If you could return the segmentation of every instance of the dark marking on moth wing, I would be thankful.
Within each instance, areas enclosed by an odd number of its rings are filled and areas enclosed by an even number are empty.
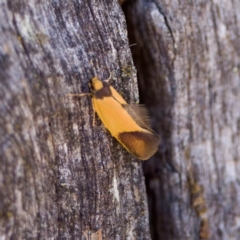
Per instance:
[[[103,99],[105,97],[111,97],[112,95],[110,88],[110,85],[106,82],[102,82],[103,86],[101,89],[97,90],[94,89],[94,86],[90,80],[90,85],[91,91],[94,95],[95,97],[99,99]]]
[[[95,92],[95,97],[99,99],[103,99],[105,97],[111,97],[112,95],[111,91],[110,90],[109,86],[102,86],[104,87],[99,90]]]
[[[155,133],[151,133],[137,131],[135,132],[127,132],[119,133],[118,138],[119,140],[126,149],[133,155],[137,158],[142,160],[146,160],[150,158],[153,154],[155,154],[158,149],[158,146],[160,142],[160,140],[159,136]]]

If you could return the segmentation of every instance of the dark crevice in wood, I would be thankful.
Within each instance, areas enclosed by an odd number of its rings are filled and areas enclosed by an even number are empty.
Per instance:
[[[173,58],[171,66],[173,67],[175,58],[177,53],[176,51],[177,51],[176,47],[175,46],[175,40],[172,28],[168,20],[168,17],[167,16],[160,5],[159,5],[157,1],[153,1],[156,5],[156,6],[159,11],[159,13],[161,13],[163,15],[166,27],[167,27],[169,32],[172,39],[173,45],[174,54],[174,58]]]
[[[138,44],[131,48],[134,62],[137,69],[138,77],[140,99],[140,103],[146,104],[150,111],[154,123],[153,127],[160,135],[162,139],[158,153],[151,159],[143,163],[143,168],[145,175],[146,185],[148,198],[148,202],[150,222],[150,227],[152,239],[171,239],[170,236],[173,238],[175,234],[171,222],[174,221],[172,214],[171,203],[171,192],[165,195],[164,187],[171,189],[171,187],[165,179],[171,176],[171,174],[176,174],[175,165],[172,161],[172,148],[171,144],[172,130],[172,116],[171,114],[175,96],[175,79],[173,69],[173,61],[169,58],[163,38],[155,42],[151,42],[160,54],[157,65],[151,51],[151,43],[147,43],[147,34],[154,38],[152,34],[156,34],[154,29],[148,29],[147,21],[149,20],[147,7],[150,7],[147,1],[142,1],[142,8],[136,4],[140,1],[128,1],[123,4],[123,10],[126,16],[128,30],[129,42]],[[166,16],[158,5],[157,7],[164,18],[165,24],[171,36],[173,43],[173,48],[175,53],[174,46],[175,42],[171,28]],[[169,93],[166,81],[169,85],[171,90]],[[153,187],[153,184],[157,184],[158,187]],[[182,215],[180,206],[180,210],[179,214]]]

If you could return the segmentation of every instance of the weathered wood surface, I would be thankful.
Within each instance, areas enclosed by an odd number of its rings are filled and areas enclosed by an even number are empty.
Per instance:
[[[0,180],[0,239],[149,239],[148,213],[143,174],[141,168],[141,162],[131,157],[103,128],[99,120],[92,126],[93,113],[90,98],[86,97],[80,99],[66,97],[68,93],[88,92],[87,82],[96,74],[102,79],[108,78],[111,71],[113,75],[112,85],[129,101],[136,102],[138,98],[135,70],[130,52],[124,15],[117,1],[90,1],[73,0],[69,1],[1,0],[0,5],[0,152],[1,157]]]
[[[93,128],[91,103],[89,98],[75,99],[66,97],[67,93],[87,92],[87,81],[96,74],[103,79],[113,72],[113,84],[128,101],[137,101],[137,96],[135,72],[129,50],[124,17],[117,1],[53,1],[42,3],[35,1],[4,1],[0,2],[0,148],[1,163],[0,174],[0,237],[7,239],[145,239],[149,238],[145,191],[139,161],[133,160],[103,128],[100,122]],[[134,60],[138,70],[141,100],[149,105],[156,129],[162,137],[161,149],[152,160],[144,163],[148,194],[152,239],[238,239],[240,232],[239,160],[240,156],[240,50],[239,39],[240,21],[239,17],[240,5],[239,1],[200,1],[196,3],[188,1],[170,2],[164,1],[128,0],[123,6],[127,21],[131,43],[138,43],[132,49]],[[171,165],[178,171],[173,172]]]
[[[239,239],[240,233],[240,187],[239,183],[240,163],[240,45],[239,37],[240,33],[240,4],[238,0],[229,1],[225,0],[217,1],[159,1],[138,0],[125,2],[123,7],[127,18],[127,22],[131,43],[137,43],[137,46],[132,48],[133,56],[139,76],[141,101],[147,103],[152,109],[156,128],[163,138],[161,150],[154,158],[144,164],[147,185],[152,235],[153,239],[171,240],[176,239],[212,239]],[[171,171],[170,166],[174,166],[178,172]]]

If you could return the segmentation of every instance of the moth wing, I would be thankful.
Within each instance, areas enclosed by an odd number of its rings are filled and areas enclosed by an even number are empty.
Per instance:
[[[144,105],[134,104],[122,104],[123,107],[129,114],[140,127],[150,130],[151,128],[151,122],[150,117],[148,111]]]
[[[122,105],[122,106],[136,122],[139,126],[143,127],[149,126],[147,127],[150,128],[150,119],[149,114],[145,106],[144,105],[134,104],[127,104],[127,103],[117,91],[111,86],[110,87],[110,88],[113,98]],[[142,123],[142,126],[141,125]]]
[[[134,104],[127,104],[127,103],[117,91],[111,86],[110,87],[110,88],[113,98],[122,105],[122,106],[128,113],[139,126],[145,128],[150,129],[150,119],[148,111],[144,105]]]
[[[115,100],[121,104],[127,104],[127,103],[117,91],[110,85],[110,89],[113,97]]]
[[[121,132],[141,131],[142,127],[137,124],[136,122],[128,112],[123,108],[122,104],[121,104],[113,98],[111,97],[107,97],[102,99],[93,98],[93,105],[96,112],[106,128],[111,132],[112,136],[116,136]]]
[[[146,108],[142,105],[130,104],[129,106],[126,102],[121,96],[114,88],[110,86],[112,96],[108,96],[101,98],[93,97],[92,100],[93,106],[98,115],[102,121],[104,125],[117,140],[134,156],[139,159],[144,160],[149,158],[158,150],[158,146],[160,141],[159,137],[156,133],[151,130],[150,125],[150,119]]]
[[[142,160],[146,160],[150,158],[153,154],[155,154],[158,149],[159,143],[160,143],[160,139],[158,135],[154,133],[145,131],[147,132],[124,132],[119,134],[117,139],[129,152],[137,158]]]

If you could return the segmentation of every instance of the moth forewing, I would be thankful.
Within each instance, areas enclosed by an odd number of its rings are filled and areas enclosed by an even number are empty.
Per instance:
[[[132,104],[124,104],[126,105],[122,105],[124,109],[128,112],[137,124],[141,127],[147,129],[151,129],[150,125],[151,123],[149,122],[151,122],[149,114],[145,106],[144,105]]]
[[[112,94],[113,98],[121,104],[127,104],[127,103],[117,91],[111,86],[109,86]]]

